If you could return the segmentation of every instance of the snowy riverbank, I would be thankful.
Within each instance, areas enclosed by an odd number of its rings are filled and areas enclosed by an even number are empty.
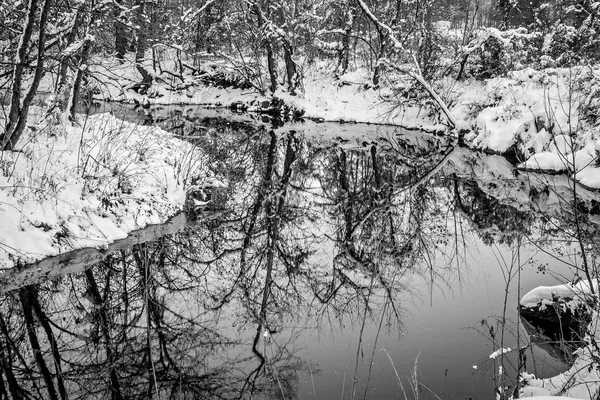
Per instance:
[[[600,189],[600,171],[598,157],[600,150],[600,131],[598,127],[600,104],[600,66],[590,67],[556,68],[541,70],[525,69],[485,81],[467,80],[458,82],[451,78],[436,81],[433,86],[447,103],[461,133],[470,147],[500,154],[517,154],[526,160],[519,169],[555,173],[567,173],[586,187],[592,189]],[[273,96],[260,94],[254,88],[241,88],[240,77],[220,63],[210,61],[197,69],[203,73],[184,73],[177,79],[170,75],[156,75],[155,82],[147,93],[141,94],[130,88],[142,78],[129,63],[122,64],[115,61],[104,61],[94,67],[99,76],[106,76],[106,81],[97,88],[95,97],[104,100],[132,102],[143,104],[190,104],[241,109],[248,111],[272,111],[272,99],[276,97],[278,104],[286,104],[285,111],[293,110],[307,117],[321,120],[389,124],[438,132],[446,129],[446,117],[441,114],[436,104],[414,84],[408,82],[406,76],[390,75],[381,87],[373,88],[370,82],[370,73],[363,69],[335,78],[329,65],[323,62],[306,66],[302,92],[294,95],[278,90]],[[219,83],[205,84],[212,80]],[[225,88],[224,79],[230,86]]]
[[[3,151],[0,155],[0,268],[5,269],[82,247],[104,247],[115,240],[126,237],[131,231],[153,224],[161,223],[183,209],[186,197],[185,189],[193,179],[203,179],[207,169],[204,155],[195,147],[157,128],[143,127],[121,121],[107,113],[88,117],[82,116],[74,128],[69,122],[51,123],[40,118],[42,110],[36,107],[17,152]]]

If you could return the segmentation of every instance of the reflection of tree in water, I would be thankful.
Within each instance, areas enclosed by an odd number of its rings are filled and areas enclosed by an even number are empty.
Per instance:
[[[4,394],[8,390],[14,398],[28,397],[39,398],[76,398],[100,397],[127,398],[173,397],[178,398],[211,398],[232,397],[228,394],[235,386],[235,380],[228,369],[236,360],[226,360],[217,367],[210,366],[208,349],[223,348],[231,343],[211,327],[211,320],[201,315],[192,315],[171,299],[189,280],[171,277],[172,267],[167,260],[166,247],[161,243],[138,247],[108,260],[96,268],[78,276],[66,277],[57,282],[39,287],[29,286],[5,297],[1,323],[3,336],[1,350]]]
[[[288,327],[306,315],[348,317],[364,322],[379,311],[389,324],[401,324],[401,311],[398,294],[405,289],[400,279],[427,247],[425,220],[433,192],[415,183],[427,168],[425,158],[440,152],[435,146],[426,147],[425,155],[398,147],[370,144],[349,149],[305,143],[295,133],[258,135],[256,129],[221,129],[218,140],[209,135],[191,139],[212,157],[213,172],[229,179],[229,200],[221,217],[202,220],[186,232],[126,250],[88,271],[39,286],[28,286],[4,297],[1,325],[3,336],[0,351],[3,375],[1,390],[30,397],[49,398],[79,397],[144,398],[152,397],[225,398],[252,396],[293,398],[297,393],[299,372],[308,370],[308,364],[294,354],[296,332]],[[331,242],[336,254],[329,254],[330,260],[315,260],[311,257],[323,242]],[[251,341],[251,354],[247,350],[244,337]],[[247,334],[232,333],[231,325]]]
[[[3,297],[0,341],[1,393],[12,393],[12,397],[57,398],[70,397],[159,398],[296,398],[300,372],[316,373],[312,366],[296,354],[299,332],[305,327],[351,320],[359,329],[359,346],[367,320],[380,328],[402,327],[402,303],[416,275],[434,285],[451,278],[460,244],[451,240],[459,216],[465,213],[481,232],[493,224],[500,230],[527,230],[527,216],[503,207],[480,190],[474,182],[444,179],[436,174],[453,150],[452,145],[436,138],[409,134],[372,142],[336,144],[305,139],[294,132],[278,133],[243,124],[226,125],[206,119],[190,139],[209,155],[212,172],[229,182],[223,213],[209,218],[202,217],[184,232],[126,250],[82,274],[65,277],[58,281],[24,288]]]
[[[454,179],[455,202],[460,211],[469,216],[476,230],[484,243],[490,245],[494,243],[507,244],[509,245],[515,242],[518,237],[523,237],[529,235],[533,217],[531,212],[521,211],[510,205],[505,205],[499,200],[485,193],[475,180],[460,180]],[[496,185],[492,181],[489,185]]]
[[[380,288],[384,297],[388,300],[397,323],[401,321],[396,307],[395,294],[405,289],[399,280],[414,265],[414,261],[423,257],[431,243],[426,218],[433,199],[433,192],[425,186],[416,184],[436,163],[435,156],[423,173],[419,171],[424,159],[436,155],[444,156],[438,149],[428,143],[417,149],[426,154],[411,154],[405,144],[400,152],[397,140],[396,147],[365,143],[362,148],[348,149],[340,148],[329,158],[323,185],[325,195],[333,204],[331,212],[336,238],[337,253],[333,264],[334,272],[340,283],[358,284],[349,275],[363,274],[366,278],[374,277],[377,281],[368,284],[369,292],[375,287]],[[319,296],[324,301],[336,292],[336,284],[331,280],[327,291]],[[362,284],[366,287],[369,279]]]

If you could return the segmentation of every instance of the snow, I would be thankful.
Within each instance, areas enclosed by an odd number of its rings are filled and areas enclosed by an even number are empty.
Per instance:
[[[477,116],[476,123],[480,130],[480,134],[474,138],[473,143],[476,146],[481,145],[489,148],[501,153],[507,151],[515,142],[516,137],[515,133],[519,132],[523,123],[518,119],[506,119],[504,116],[504,107],[490,107],[485,109]]]
[[[0,270],[83,247],[103,247],[137,229],[164,222],[182,209],[186,198],[185,190],[192,178],[202,178],[207,172],[205,156],[194,147],[157,128],[142,127],[121,121],[109,114],[99,114],[80,121],[81,125],[73,127],[66,121],[54,126],[45,122],[26,130],[18,152],[0,152]],[[33,109],[30,121],[40,118],[41,110]]]
[[[128,89],[133,83],[141,81],[137,71],[127,63],[123,64],[111,59],[90,66],[102,80],[97,98],[145,104],[194,104],[212,107],[234,107],[242,103],[258,112],[260,104],[274,97],[282,100],[293,109],[301,110],[306,117],[327,121],[338,121],[389,124],[432,131],[447,130],[448,120],[452,121],[458,130],[469,133],[464,138],[471,147],[501,154],[515,147],[528,158],[519,168],[555,172],[578,173],[574,178],[590,188],[599,189],[598,179],[593,179],[594,168],[580,174],[596,162],[596,147],[600,147],[600,131],[584,118],[580,118],[578,110],[594,104],[595,98],[587,95],[586,88],[593,87],[595,81],[581,86],[578,81],[600,76],[600,68],[553,68],[537,71],[530,68],[509,72],[506,76],[480,81],[469,80],[456,82],[452,77],[433,82],[432,87],[449,106],[449,119],[434,105],[424,109],[421,102],[405,98],[398,100],[398,93],[409,87],[411,65],[406,67],[407,73],[387,70],[381,88],[373,88],[371,83],[372,73],[365,69],[353,69],[336,78],[331,62],[316,61],[303,67],[304,76],[302,89],[294,96],[280,88],[272,97],[269,93],[261,94],[255,89],[226,88],[193,84],[196,78],[186,69],[183,74],[185,85],[170,76],[160,76],[174,86],[182,85],[182,90],[175,90],[159,79],[154,83],[150,93],[142,95]],[[210,73],[221,71],[234,77],[243,77],[243,68],[234,66],[223,60],[207,56],[201,69]],[[575,152],[575,167],[571,158]],[[151,71],[153,66],[149,64],[145,67]],[[492,28],[488,34],[495,34]]]
[[[521,396],[521,398],[527,398],[533,400],[582,400],[573,397],[555,396],[534,395],[532,396]]]
[[[524,385],[521,390],[520,397],[545,398],[555,399],[561,396],[565,398],[594,399],[600,390],[600,376],[596,344],[600,337],[600,331],[598,323],[598,313],[593,310],[591,321],[587,329],[588,333],[584,339],[585,346],[575,351],[576,360],[569,370],[550,378],[542,379],[537,379],[533,374],[521,373],[521,379]],[[541,286],[527,293],[521,300],[521,305],[528,307],[533,307],[552,303],[557,298],[572,299],[567,306],[574,306],[584,301],[590,300],[591,296],[589,283],[583,280],[576,284],[566,284],[549,287]],[[594,286],[597,291],[598,285],[595,281]]]
[[[550,145],[550,149],[553,153],[567,155],[573,153],[573,139],[569,135],[556,135]]]
[[[554,303],[557,300],[572,300],[569,304],[574,307],[590,299],[591,296],[589,282],[585,280],[582,280],[575,284],[568,283],[554,286],[540,286],[534,289],[533,289],[522,297],[520,304],[525,307],[536,307],[540,305],[542,310],[545,305]],[[594,287],[597,291],[597,282],[595,282]]]
[[[565,372],[550,378],[542,379],[536,379],[532,374],[523,374],[522,378],[525,385],[521,391],[522,397],[539,396],[549,396],[562,395],[568,398],[589,399],[593,399],[600,388],[600,374],[597,368],[598,367],[597,358],[594,356],[595,352],[588,340],[587,345],[583,348],[576,351],[575,354],[577,357],[575,362],[571,368]],[[598,314],[592,317],[597,320]]]
[[[490,354],[489,358],[491,359],[495,359],[499,356],[503,354],[505,354],[510,352],[513,350],[510,348],[501,348]]]
[[[541,152],[533,155],[526,161],[518,166],[519,169],[531,170],[548,171],[564,171],[567,169],[566,160],[558,154],[554,153],[547,151],[549,152]]]
[[[579,183],[587,187],[594,188],[600,188],[600,167],[592,166],[594,165],[589,165],[582,170],[578,172],[576,176]]]
[[[569,141],[559,137],[556,141],[556,145],[550,147],[552,151],[545,151],[533,155],[526,161],[518,165],[519,169],[525,170],[547,172],[569,172],[572,178],[584,186],[591,189],[600,189],[600,168],[595,165],[598,161],[594,143],[590,142],[583,148],[574,152],[570,151]]]

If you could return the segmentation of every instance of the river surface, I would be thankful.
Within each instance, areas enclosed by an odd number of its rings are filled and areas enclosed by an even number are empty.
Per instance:
[[[157,125],[197,145],[209,155],[211,180],[198,180],[198,194],[205,203],[161,227],[150,227],[104,251],[88,250],[55,258],[3,276],[0,357],[12,360],[4,370],[2,392],[16,390],[38,399],[67,392],[69,398],[415,399],[491,399],[498,390],[509,396],[515,386],[516,369],[524,369],[544,378],[568,369],[573,347],[543,343],[538,332],[534,345],[517,312],[519,297],[536,286],[557,284],[573,278],[581,255],[575,239],[574,216],[580,218],[580,241],[597,242],[598,218],[597,194],[578,188],[576,209],[568,177],[517,173],[506,159],[457,147],[450,139],[384,126],[303,122],[271,125],[273,121],[214,110],[175,108],[135,109],[120,106],[112,112],[130,122]],[[499,348],[513,349],[503,357],[489,358]],[[30,354],[44,355],[44,364]]]

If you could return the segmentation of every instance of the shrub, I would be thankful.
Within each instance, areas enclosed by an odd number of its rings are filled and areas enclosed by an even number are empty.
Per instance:
[[[504,75],[511,70],[518,70],[539,62],[542,44],[542,35],[538,32],[529,33],[525,28],[513,29],[504,31],[500,31],[494,28],[487,28],[479,32],[475,41],[481,41],[481,43],[475,57],[471,61],[470,69],[472,76],[478,79],[486,79]]]

